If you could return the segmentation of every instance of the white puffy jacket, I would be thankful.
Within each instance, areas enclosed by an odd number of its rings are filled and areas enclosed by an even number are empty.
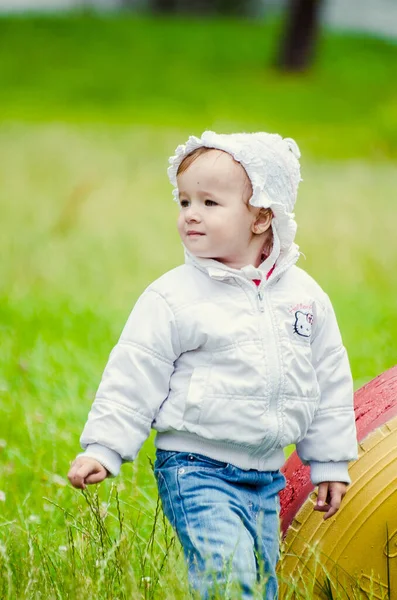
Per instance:
[[[268,280],[264,277],[258,288],[252,279],[263,277],[263,271],[250,266],[237,271],[215,261],[196,259],[187,253],[186,263],[165,274],[147,288],[135,305],[118,342],[111,354],[81,438],[84,454],[96,458],[115,476],[122,462],[134,460],[152,427],[157,430],[156,445],[163,449],[200,453],[245,469],[276,470],[284,463],[283,447],[295,442],[302,461],[310,464],[313,484],[323,481],[350,481],[347,469],[348,462],[356,458],[357,450],[351,371],[332,307],[327,296],[309,275],[294,265],[299,254],[294,244],[277,266]]]

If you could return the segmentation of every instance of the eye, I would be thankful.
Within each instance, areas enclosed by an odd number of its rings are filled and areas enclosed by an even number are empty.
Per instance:
[[[189,205],[189,201],[185,199],[184,200],[180,200],[180,206],[183,208],[187,208]]]
[[[215,201],[207,199],[206,201],[205,199],[205,205],[208,206],[215,206],[218,204]]]

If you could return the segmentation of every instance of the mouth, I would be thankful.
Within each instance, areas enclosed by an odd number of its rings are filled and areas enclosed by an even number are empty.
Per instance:
[[[188,230],[186,235],[189,237],[196,237],[203,236],[206,234],[196,231],[192,230]]]

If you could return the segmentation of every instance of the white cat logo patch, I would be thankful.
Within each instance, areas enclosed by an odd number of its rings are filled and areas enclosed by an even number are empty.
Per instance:
[[[299,335],[307,338],[311,336],[313,320],[313,314],[309,312],[304,312],[298,309],[295,314],[294,332]]]

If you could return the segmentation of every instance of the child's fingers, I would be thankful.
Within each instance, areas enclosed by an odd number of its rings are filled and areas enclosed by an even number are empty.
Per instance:
[[[347,487],[345,483],[337,482],[324,482],[320,484],[319,483],[317,503],[313,510],[321,511],[326,513],[323,518],[326,520],[335,515],[339,509],[343,498],[346,493],[346,489]]]
[[[67,475],[68,478],[70,482],[74,487],[78,487],[78,482],[76,477],[76,473],[78,468],[78,464],[76,459],[72,464]]]
[[[326,520],[334,515],[339,510],[342,499],[342,494],[338,491],[336,491],[333,495],[332,493],[331,499],[329,504],[329,508],[327,512],[324,516],[324,520]]]
[[[328,482],[323,482],[319,484],[318,489],[317,502],[314,508],[316,510],[324,512],[328,510],[327,501],[328,498],[329,484]]]
[[[334,516],[339,509],[340,505],[340,502],[338,503],[331,502],[330,506],[329,504],[328,506],[328,510],[324,516],[323,519],[326,520],[333,516]]]
[[[91,461],[80,461],[77,459],[73,464],[68,474],[69,482],[75,487],[79,489],[85,489],[86,485],[85,484],[86,477],[96,470],[94,463]]]
[[[107,477],[107,473],[106,469],[102,467],[102,469],[98,469],[98,471],[94,473],[89,474],[86,478],[85,481],[86,484],[93,484],[98,483],[102,481]]]
[[[343,483],[339,482],[331,482],[329,490],[330,498],[329,505],[330,507],[328,511],[324,516],[324,520],[325,520],[333,516],[339,509],[342,501],[346,493],[347,486]]]
[[[83,464],[78,464],[73,467],[70,471],[68,475],[69,480],[73,486],[79,489],[85,489],[85,479],[92,469],[92,465],[87,463]]]

